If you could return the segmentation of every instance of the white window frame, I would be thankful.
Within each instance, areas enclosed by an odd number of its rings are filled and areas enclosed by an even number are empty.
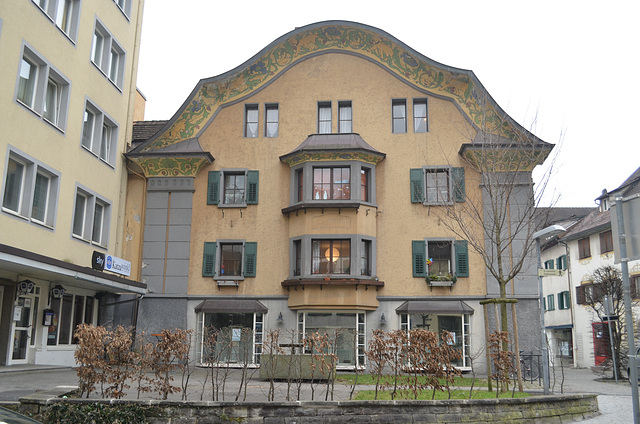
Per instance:
[[[74,198],[74,204],[71,231],[72,238],[83,241],[96,246],[107,248],[109,239],[111,212],[111,202],[98,194],[76,183],[76,188]],[[96,204],[103,207],[99,237],[94,237],[95,229],[94,231]],[[84,197],[85,201],[84,209],[82,212],[82,216],[78,216],[77,206],[78,196]],[[76,224],[82,224],[79,233],[76,233]]]
[[[226,240],[217,240],[216,257],[215,271],[213,279],[219,281],[223,281],[227,280],[232,281],[242,281],[246,278],[244,276],[245,268],[244,270],[245,254],[245,240]],[[226,275],[221,272],[221,268],[223,263],[223,253],[222,251],[223,245],[231,245],[240,246],[241,253],[240,264],[240,271],[239,275]]]
[[[265,137],[270,138],[274,138],[278,137],[279,133],[279,105],[276,103],[265,103]]]
[[[244,138],[257,138],[259,133],[259,104],[245,104],[244,123]]]
[[[114,2],[121,11],[125,16],[128,19],[130,19],[132,2],[131,0],[114,0]]]
[[[16,149],[9,146],[7,157],[5,163],[5,168],[2,186],[2,212],[25,220],[38,225],[53,229],[55,225],[59,190],[60,173],[52,168]],[[4,200],[6,196],[9,160],[14,161],[23,166],[18,197],[18,203],[15,209],[5,206]],[[36,182],[38,174],[42,175],[48,178],[44,209],[43,219],[35,218],[33,209],[34,203],[34,197],[36,193]]]
[[[81,142],[81,146],[105,163],[112,167],[115,167],[119,125],[116,122],[93,102],[89,99],[85,99],[85,109],[83,115],[83,120]],[[85,124],[85,116],[89,113],[93,115],[93,123],[89,128]],[[89,135],[85,134],[88,130],[92,133]],[[105,131],[106,127],[109,130]]]
[[[366,315],[363,311],[357,310],[330,310],[306,310],[298,311],[297,315],[299,342],[301,342],[306,335],[308,314],[329,313],[350,314],[354,314],[354,327],[351,328],[355,331],[355,336],[353,351],[355,362],[354,364],[340,363],[336,363],[336,369],[349,370],[357,368],[362,370],[366,365],[366,357],[365,353],[367,328],[366,323]],[[326,333],[331,337],[337,333],[331,333],[332,328],[328,328]],[[305,346],[304,353],[312,353]]]
[[[432,314],[428,314],[433,316],[432,321],[435,317],[436,322],[438,316],[448,316],[461,317],[461,324],[462,332],[460,336],[462,339],[461,348],[461,366],[456,366],[456,368],[462,371],[471,370],[471,363],[469,357],[471,353],[470,345],[471,343],[470,320],[470,314],[445,313],[439,314],[434,313]],[[416,314],[401,313],[400,316],[400,329],[408,334],[408,332],[414,328],[414,324],[411,321],[411,315],[418,315]],[[429,329],[429,331],[435,331],[435,329]]]
[[[77,41],[81,0],[33,0],[33,2],[43,13],[47,15],[48,19],[74,43]]]
[[[49,63],[46,59],[27,44],[23,44],[21,57],[19,64],[14,98],[17,103],[28,109],[44,121],[52,125],[63,133],[66,128],[66,124],[69,104],[70,82],[64,75]],[[21,80],[22,66],[25,61],[36,68],[33,84],[33,91],[30,99],[20,99],[20,84]],[[48,91],[49,81],[58,86],[55,95],[54,115],[45,117],[45,106],[47,101],[49,90]]]
[[[106,27],[100,20],[96,19],[94,29],[91,53],[91,60],[95,67],[121,91],[124,79],[124,69],[126,58],[126,53],[123,47],[117,41]],[[115,68],[112,66],[114,59],[114,53],[117,60]],[[98,45],[99,38],[101,41]]]
[[[338,101],[338,133],[353,133],[353,109],[351,101]]]
[[[332,133],[333,129],[332,124],[332,101],[318,101],[317,104],[317,134],[328,134]]]
[[[424,180],[425,194],[424,192],[425,205],[450,205],[454,204],[453,197],[453,191],[452,166],[427,166],[423,168]],[[446,189],[447,199],[443,199],[438,191],[439,185],[435,184],[429,184],[430,179],[428,175],[442,172],[446,173]],[[430,200],[430,193],[434,192],[435,189],[436,200]]]
[[[429,243],[449,243],[449,267],[448,274],[455,275],[457,268],[456,263],[455,244],[456,240],[453,238],[426,238],[425,241],[425,252],[427,258],[433,258],[433,250],[430,254],[429,249]],[[429,265],[428,275],[439,275],[433,273]]]
[[[392,99],[392,133],[397,134],[402,134],[407,133],[407,99]],[[395,112],[400,109],[396,109],[397,106],[402,108],[402,115]]]

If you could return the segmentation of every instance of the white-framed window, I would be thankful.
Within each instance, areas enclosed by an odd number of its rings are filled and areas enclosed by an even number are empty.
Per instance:
[[[258,104],[246,104],[245,107],[245,127],[244,136],[248,138],[258,138],[259,118],[259,108]]]
[[[207,204],[215,204],[221,207],[245,207],[250,204],[258,204],[259,178],[259,171],[255,170],[239,169],[224,169],[217,171],[210,171],[208,177],[208,183]]]
[[[453,335],[452,345],[462,356],[453,362],[453,365],[463,370],[470,369],[471,365],[470,356],[470,314],[436,314],[426,311],[422,313],[410,314],[400,314],[401,330],[408,332],[415,329],[421,329],[434,332],[439,335],[444,331],[447,331]]]
[[[317,125],[319,134],[328,134],[332,132],[332,113],[331,102],[326,101],[322,101],[317,103],[318,111],[318,123]]]
[[[10,149],[5,167],[4,181],[2,195],[2,211],[9,214],[23,218],[37,224],[53,228],[55,223],[58,197],[60,173],[23,153]]]
[[[273,138],[278,137],[279,131],[279,109],[278,104],[268,103],[270,104],[265,104],[265,137],[269,138]]]
[[[406,99],[393,99],[392,102],[392,133],[407,133],[407,116]]]
[[[44,120],[62,131],[66,128],[67,115],[69,99],[70,83],[68,79],[26,43],[23,48],[18,74],[15,97],[18,103],[26,107]]]
[[[131,0],[114,0],[114,1],[119,8],[127,18],[130,18],[131,14],[131,10],[132,2]]]
[[[366,322],[365,313],[358,311],[323,311],[298,311],[298,334],[302,342],[302,337],[309,337],[314,334],[327,335],[330,345],[327,349],[337,355],[337,369],[351,369],[365,366],[365,346]],[[305,353],[319,354],[305,347]]]
[[[450,281],[454,282],[457,277],[469,277],[469,265],[468,242],[464,240],[457,240],[449,238],[427,238],[423,240],[416,240],[412,241],[412,255],[413,277],[427,277],[432,281]]]
[[[215,365],[220,364],[245,364],[249,365],[260,364],[260,356],[262,352],[262,348],[264,325],[264,313],[258,312],[206,312],[196,310],[198,321],[196,339],[197,343],[196,354],[196,361],[201,364]]]
[[[33,0],[33,3],[37,5],[61,31],[65,33],[68,38],[75,42],[77,38],[79,23],[79,16],[81,0]]]
[[[349,133],[353,132],[352,113],[352,101],[338,101],[338,133]]]
[[[203,263],[202,276],[207,277],[213,277],[214,280],[229,280],[233,281],[238,280],[242,280],[246,277],[256,277],[257,255],[257,242],[251,242],[243,240],[218,240],[211,242],[205,242],[203,249]]]
[[[118,135],[118,126],[115,121],[111,118],[91,101],[87,99],[85,103],[85,111],[83,117],[83,129],[81,141],[81,146],[111,166],[115,166],[117,141]]]
[[[110,224],[111,203],[88,189],[77,185],[76,191],[72,224],[72,236],[77,239],[96,245],[107,248]]]
[[[126,55],[124,50],[107,29],[99,20],[96,20],[95,25],[91,55],[91,59],[95,66],[113,83],[119,88],[122,88],[124,77],[124,70]]]
[[[424,133],[428,132],[428,125],[427,102],[427,98],[414,98],[413,101],[413,109],[414,131],[416,133]]]
[[[456,202],[463,202],[466,200],[465,185],[465,169],[462,167],[440,166],[424,166],[423,168],[410,169],[411,199],[411,203],[422,203],[425,205],[447,205]]]

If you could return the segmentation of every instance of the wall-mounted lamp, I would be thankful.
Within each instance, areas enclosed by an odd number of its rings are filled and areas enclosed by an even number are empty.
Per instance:
[[[282,323],[284,321],[283,317],[282,312],[280,312],[276,320],[278,323]]]
[[[66,290],[65,291],[64,287],[58,284],[59,285],[57,285],[51,289],[51,296],[56,299],[60,299],[63,298],[64,295]]]
[[[18,283],[18,294],[20,295],[24,295],[28,294],[33,293],[35,287],[35,283],[30,280],[26,279],[27,280],[23,280]]]
[[[386,318],[383,312],[380,317],[380,323],[382,324],[386,324],[387,322]]]

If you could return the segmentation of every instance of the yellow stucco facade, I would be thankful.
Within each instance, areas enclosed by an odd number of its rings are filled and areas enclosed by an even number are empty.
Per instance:
[[[412,313],[435,317],[434,329],[454,328],[460,333],[459,346],[469,354],[469,340],[482,344],[480,300],[487,298],[487,274],[482,257],[444,225],[445,211],[460,202],[473,202],[481,211],[483,195],[479,170],[469,162],[480,130],[511,144],[546,145],[509,118],[490,98],[472,73],[441,65],[415,52],[379,29],[348,22],[327,22],[300,28],[274,41],[248,62],[218,77],[202,80],[181,108],[157,133],[129,152],[130,170],[125,239],[130,261],[139,264],[141,280],[150,287],[142,305],[142,315],[153,316],[157,327],[186,326],[199,332],[221,320],[261,329],[294,328],[303,332],[315,327],[334,328],[325,320],[356,319],[353,331],[362,332],[388,324],[391,328],[412,328]],[[427,201],[416,188],[437,189],[436,201]],[[168,317],[153,312],[165,308],[181,312]],[[435,173],[447,181],[433,187]],[[428,273],[438,273],[442,280],[426,280]],[[345,357],[339,360],[345,366],[356,360]],[[319,176],[323,172],[333,177],[330,183]],[[424,123],[414,128],[414,120]]]
[[[125,2],[71,1],[52,0],[47,2],[2,2],[0,8],[0,76],[0,108],[2,112],[0,154],[2,208],[0,215],[2,255],[0,259],[0,340],[0,363],[32,363],[73,364],[73,343],[67,336],[76,324],[67,320],[86,306],[88,321],[95,323],[100,315],[96,293],[145,293],[144,285],[125,276],[91,270],[93,252],[122,258],[123,222],[127,175],[123,154],[130,144],[133,118],[143,7],[143,0],[130,0]],[[42,325],[44,308],[54,309],[56,321],[60,318],[60,328],[54,330]],[[65,288],[64,306],[51,301],[50,289],[58,285]],[[32,315],[17,321],[10,319],[13,310]],[[25,331],[20,324],[29,324],[34,330],[27,344]],[[24,280],[33,283],[26,291],[16,287]]]

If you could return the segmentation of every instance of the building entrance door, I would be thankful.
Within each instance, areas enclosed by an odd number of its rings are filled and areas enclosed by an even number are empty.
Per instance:
[[[13,334],[11,363],[27,363],[29,358],[29,347],[33,345],[33,330],[34,319],[37,313],[37,298],[30,296],[19,296],[14,307],[13,321],[14,325]]]

